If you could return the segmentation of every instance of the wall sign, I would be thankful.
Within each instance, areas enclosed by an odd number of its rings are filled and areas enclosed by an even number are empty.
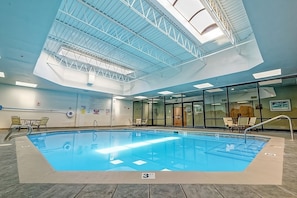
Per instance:
[[[270,111],[291,111],[291,104],[289,99],[285,99],[287,100],[271,100],[270,103]]]

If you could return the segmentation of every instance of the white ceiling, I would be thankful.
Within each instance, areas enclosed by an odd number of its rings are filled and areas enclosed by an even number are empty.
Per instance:
[[[45,1],[33,0],[25,2],[21,0],[1,0],[0,5],[0,71],[5,72],[6,78],[0,78],[0,83],[14,85],[16,80],[35,83],[42,89],[94,93],[98,95],[135,95],[156,96],[158,91],[168,90],[177,93],[197,90],[192,85],[208,82],[217,87],[255,81],[252,73],[282,68],[282,76],[297,74],[297,44],[297,23],[291,23],[296,18],[295,11],[297,0],[287,0],[285,4],[280,0],[235,0],[220,0],[218,3],[232,30],[232,37],[235,41],[234,45],[226,37],[202,44],[197,40],[176,20],[154,0],[149,3],[143,0],[136,0],[134,5],[130,5],[124,0],[99,1],[91,0],[57,0]],[[133,74],[126,76],[103,69],[96,69],[97,76],[93,85],[87,85],[88,72],[90,65],[75,62],[58,55],[61,46],[71,48],[102,60],[103,64],[110,63],[134,70]]]

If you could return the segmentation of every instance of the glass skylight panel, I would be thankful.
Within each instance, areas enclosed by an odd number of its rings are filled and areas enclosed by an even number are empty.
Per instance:
[[[207,11],[208,10],[203,10],[196,15],[193,18],[190,22],[197,30],[201,35],[205,30],[206,29],[215,23],[211,16],[210,15]]]
[[[205,39],[205,42],[209,41],[224,35],[224,32],[218,27],[213,29],[212,30],[207,32],[203,34],[203,38]]]
[[[221,30],[217,24],[217,21],[214,20],[211,15],[200,0],[167,0],[167,3],[164,3],[164,0],[156,0],[169,12],[182,24],[183,24],[186,29],[198,39],[200,43],[204,43],[218,38],[225,34],[225,32]],[[170,3],[174,7],[170,8]]]
[[[175,4],[174,6],[188,21],[198,12],[202,9],[204,9],[204,7],[201,3],[200,1],[194,0],[178,0]]]

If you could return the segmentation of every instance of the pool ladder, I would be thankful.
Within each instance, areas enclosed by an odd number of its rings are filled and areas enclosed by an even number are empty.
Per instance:
[[[293,131],[291,118],[288,116],[284,115],[281,115],[274,117],[265,121],[252,126],[245,129],[244,132],[244,139],[246,144],[246,135],[247,131],[251,130],[252,129],[265,124],[280,118],[287,118],[289,121],[290,130],[291,134],[291,138],[292,142],[294,140],[294,136]]]
[[[15,126],[17,127],[13,127],[8,130],[8,134],[5,136],[4,141],[9,140],[10,140],[12,136],[11,136],[14,131],[15,130],[22,127],[23,126]],[[30,135],[32,133],[33,129],[31,125],[24,125],[26,126],[28,130],[27,135]]]

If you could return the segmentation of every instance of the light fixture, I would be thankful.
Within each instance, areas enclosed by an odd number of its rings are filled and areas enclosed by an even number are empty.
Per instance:
[[[0,72],[0,77],[5,78],[5,76],[4,72]]]
[[[218,88],[214,89],[207,90],[205,91],[211,93],[216,92],[220,92],[225,90]]]
[[[276,70],[271,70],[263,72],[255,73],[253,75],[255,79],[257,79],[269,77],[280,75],[281,75],[281,69],[274,69]]]
[[[209,83],[204,83],[195,85],[193,86],[200,89],[206,88],[213,87],[213,85]]]
[[[248,101],[239,101],[236,103],[241,104],[246,104],[250,102]]]
[[[67,58],[84,63],[100,68],[104,69],[121,74],[126,75],[132,74],[134,71],[130,69],[123,66],[121,66],[103,59],[97,58],[88,54],[72,49],[62,46],[59,50],[58,54]]]
[[[112,98],[117,99],[124,99],[126,97],[120,96],[115,96]]]
[[[148,97],[142,96],[136,96],[133,98],[140,99],[146,99]]]
[[[18,81],[16,81],[16,85],[21,86],[23,86],[27,87],[36,88],[37,86],[37,84],[24,82]]]
[[[162,92],[158,92],[158,94],[164,95],[173,94],[173,92],[169,91],[160,91]]]
[[[210,105],[216,106],[220,106],[222,104],[220,103],[214,103]]]
[[[274,79],[276,80],[271,80],[259,82],[260,87],[261,86],[265,85],[278,84],[282,83],[282,79]]]

